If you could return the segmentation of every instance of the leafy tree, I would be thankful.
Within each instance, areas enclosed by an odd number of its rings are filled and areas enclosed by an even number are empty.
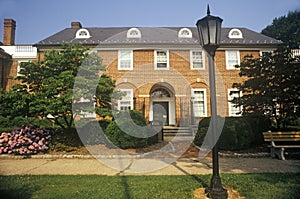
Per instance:
[[[30,117],[29,108],[29,104],[34,96],[33,95],[23,91],[18,92],[13,90],[9,91],[2,91],[0,94],[0,115],[4,117],[14,118],[18,116],[26,117]]]
[[[247,77],[246,81],[241,84],[235,83],[233,86],[241,90],[243,93],[243,97],[233,99],[233,101],[238,106],[243,106],[243,114],[254,114],[267,116],[275,122],[277,129],[286,127],[287,121],[296,117],[299,117],[300,97],[300,81],[299,66],[300,62],[299,57],[293,55],[291,50],[295,48],[299,48],[300,42],[300,34],[299,30],[300,26],[300,11],[295,11],[293,12],[289,12],[287,16],[284,16],[274,19],[272,24],[262,30],[262,34],[281,40],[283,43],[276,52],[263,54],[263,56],[256,58],[250,55],[243,58],[243,62],[236,68],[240,68],[240,76]]]
[[[287,121],[289,119],[299,116],[300,96],[300,77],[299,64],[300,62],[299,57],[293,57],[291,53],[287,51],[283,52],[278,52],[266,54],[260,58],[255,58],[252,56],[246,56],[240,65],[236,67],[240,68],[240,75],[248,78],[241,84],[236,83],[233,86],[237,88],[243,92],[243,96],[240,98],[235,98],[233,101],[239,106],[243,106],[243,114],[249,114],[264,115],[275,120],[277,129],[284,128]]]
[[[273,20],[272,24],[268,26],[262,30],[262,34],[264,34],[273,38],[278,39],[284,42],[285,45],[292,49],[295,48],[299,48],[300,44],[300,11],[298,10],[299,11],[289,12],[287,16],[282,16]]]
[[[110,104],[110,98],[102,95],[106,94],[111,96],[116,83],[104,74],[99,79],[99,71],[103,71],[104,67],[101,64],[101,60],[97,53],[87,54],[88,49],[78,45],[74,45],[64,43],[61,50],[53,50],[45,52],[44,60],[40,62],[29,62],[21,64],[20,76],[16,77],[21,83],[14,86],[12,90],[1,95],[0,101],[5,103],[0,105],[0,113],[4,113],[8,116],[39,117],[47,117],[49,114],[53,116],[55,123],[63,128],[68,128],[72,127],[74,120],[74,113],[72,109],[73,105],[80,101],[79,96],[90,100],[93,104],[95,100],[98,102],[106,100],[105,103],[98,103],[99,107],[97,109],[101,110],[103,104]],[[105,93],[100,93],[95,95],[95,92],[90,92],[97,87],[101,88],[102,84],[108,85]],[[78,92],[80,95],[73,94]],[[75,87],[75,79],[77,83]],[[107,105],[103,108],[107,109]]]

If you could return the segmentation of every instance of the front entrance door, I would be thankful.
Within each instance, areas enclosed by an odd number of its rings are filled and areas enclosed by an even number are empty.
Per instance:
[[[162,121],[163,123],[163,125],[169,125],[169,102],[153,102],[153,121]]]

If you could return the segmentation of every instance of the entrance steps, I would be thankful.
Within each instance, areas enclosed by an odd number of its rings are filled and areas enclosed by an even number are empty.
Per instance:
[[[163,133],[164,139],[166,139],[168,140],[176,136],[179,139],[183,139],[181,140],[188,139],[192,139],[193,135],[193,131],[192,127],[187,126],[185,127],[166,126],[165,126],[163,128]]]

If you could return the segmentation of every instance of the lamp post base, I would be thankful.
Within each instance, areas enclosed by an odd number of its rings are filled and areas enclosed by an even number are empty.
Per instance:
[[[205,192],[207,193],[209,198],[216,199],[227,199],[228,197],[228,195],[227,190],[222,187],[221,178],[218,176],[213,176],[211,180],[211,184],[210,188],[206,188]]]

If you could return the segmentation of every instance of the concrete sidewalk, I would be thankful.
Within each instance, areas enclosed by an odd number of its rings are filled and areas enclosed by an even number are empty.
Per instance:
[[[212,174],[212,165],[211,158],[207,157],[205,158],[182,158],[171,164],[165,162],[169,162],[155,159],[112,159],[114,158],[106,159],[73,159],[63,158],[57,159],[53,158],[47,159],[38,159],[34,158],[24,159],[18,159],[4,158],[0,159],[0,175],[22,175],[26,174],[35,175],[104,175],[176,175],[199,174]],[[220,173],[254,173],[277,172],[289,172],[296,173],[300,172],[300,160],[280,160],[267,157],[255,158],[230,158],[220,157],[219,159]],[[123,167],[119,167],[121,163]]]

